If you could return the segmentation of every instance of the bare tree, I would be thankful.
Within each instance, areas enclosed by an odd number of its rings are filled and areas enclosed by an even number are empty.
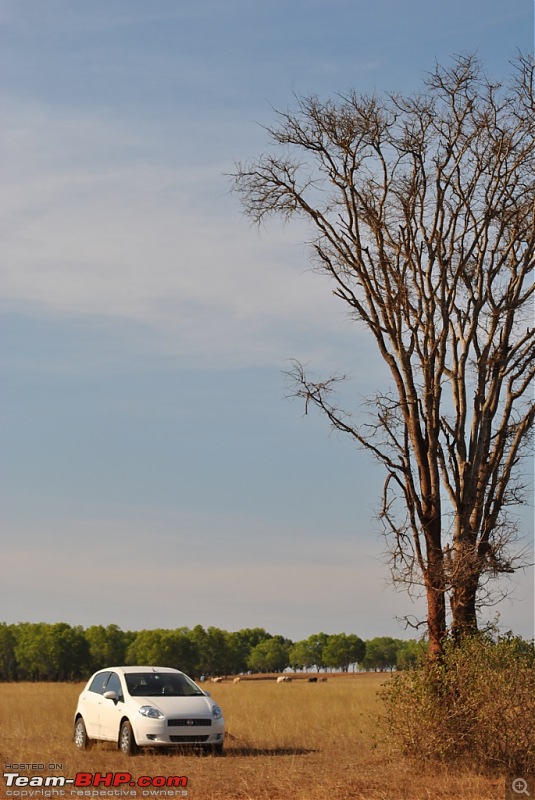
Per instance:
[[[295,361],[296,393],[325,412],[333,427],[350,435],[387,468],[380,516],[389,535],[394,577],[425,587],[430,652],[439,654],[448,629],[448,598],[451,605],[451,629],[456,636],[477,630],[477,607],[488,580],[521,565],[523,557],[510,507],[525,500],[521,461],[528,451],[535,410],[529,388],[534,376],[535,329],[532,324],[535,225],[535,137],[532,58],[518,57],[508,85],[490,82],[474,55],[456,57],[448,67],[436,66],[418,95],[363,96],[354,92],[325,102],[315,97],[299,98],[296,112],[277,113],[277,125],[268,131],[277,151],[236,167],[234,185],[247,215],[258,224],[272,215],[288,220],[298,215],[310,221],[313,265],[334,280],[334,292],[372,335],[392,377],[391,390],[376,395],[372,421],[358,423],[335,403],[336,376],[314,382]]]

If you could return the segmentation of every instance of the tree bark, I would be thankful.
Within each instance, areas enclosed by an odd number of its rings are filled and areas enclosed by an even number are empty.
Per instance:
[[[451,632],[454,639],[459,640],[466,636],[472,635],[477,632],[478,628],[477,617],[477,597],[479,581],[475,575],[461,584],[454,587],[451,593],[451,609],[452,617]]]

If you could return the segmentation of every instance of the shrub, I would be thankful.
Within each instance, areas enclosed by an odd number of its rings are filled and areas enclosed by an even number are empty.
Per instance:
[[[448,642],[441,663],[427,661],[422,666],[395,675],[383,695],[387,711],[386,717],[390,735],[406,754],[420,759],[427,758],[466,762],[484,768],[499,768],[505,772],[522,774],[535,771],[535,645],[517,637],[507,636],[494,640],[486,636],[475,636],[458,643]]]

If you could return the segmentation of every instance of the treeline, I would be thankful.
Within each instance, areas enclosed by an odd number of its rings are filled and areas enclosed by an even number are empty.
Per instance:
[[[281,672],[285,670],[333,670],[337,671],[405,669],[417,663],[425,646],[413,640],[400,640],[389,637],[378,637],[365,642],[354,634],[315,634],[296,643],[279,635],[272,635],[260,627],[230,632],[213,627],[205,629],[200,625],[190,628],[141,630],[137,632],[121,630],[117,625],[81,627],[62,623],[0,623],[0,681],[68,681],[85,679],[96,670],[112,665],[137,664],[176,667],[196,678],[251,673]]]

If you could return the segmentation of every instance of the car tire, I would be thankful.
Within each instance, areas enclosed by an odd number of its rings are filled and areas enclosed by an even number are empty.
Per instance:
[[[73,739],[76,747],[81,750],[85,750],[89,748],[91,744],[91,742],[87,735],[85,724],[83,719],[80,715],[75,722]]]
[[[118,744],[118,748],[122,753],[130,756],[135,755],[137,751],[137,747],[133,731],[131,724],[128,720],[124,720],[120,728]]]
[[[224,747],[223,743],[219,743],[221,744],[215,744],[211,745],[211,753],[215,756],[223,756],[224,754]]]

